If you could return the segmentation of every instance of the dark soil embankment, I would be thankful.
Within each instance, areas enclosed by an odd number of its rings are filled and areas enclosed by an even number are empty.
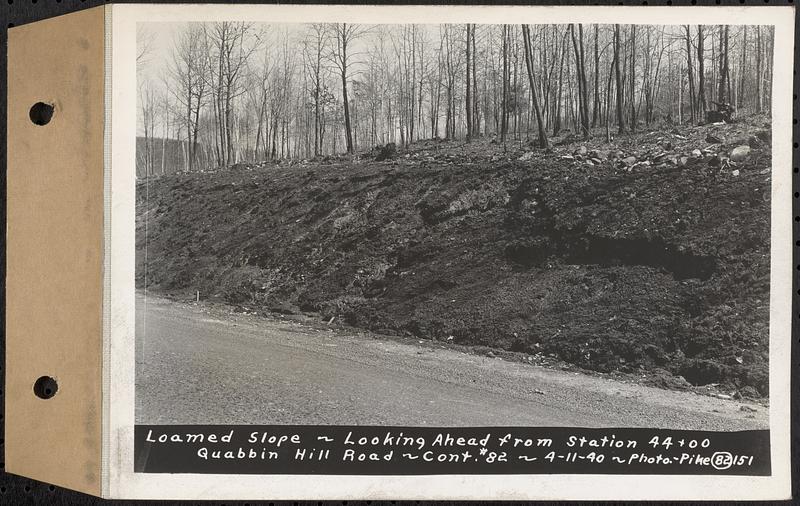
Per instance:
[[[163,292],[199,292],[234,303],[276,311],[309,310],[375,331],[518,351],[537,357],[554,356],[581,367],[599,371],[666,370],[694,384],[722,383],[750,396],[767,395],[769,259],[770,159],[769,133],[757,122],[638,134],[613,145],[563,143],[551,154],[515,149],[504,154],[501,146],[482,140],[469,145],[425,141],[387,161],[335,159],[324,163],[284,164],[200,174],[174,175],[139,183],[137,190],[137,286]],[[729,159],[734,147],[749,144],[749,153]],[[721,143],[706,140],[712,132]],[[146,221],[147,266],[144,259]]]

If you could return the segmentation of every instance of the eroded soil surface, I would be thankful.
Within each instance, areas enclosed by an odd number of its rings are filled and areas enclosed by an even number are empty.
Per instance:
[[[558,139],[549,153],[510,141],[506,146],[489,139],[464,142],[421,141],[382,160],[378,149],[358,157],[275,164],[243,165],[213,172],[174,175],[140,182],[137,187],[137,286],[158,293],[222,300],[251,311],[279,313],[311,312],[330,320],[378,332],[521,353],[529,363],[565,362],[599,372],[656,373],[666,388],[716,384],[734,396],[756,398],[768,395],[768,329],[771,155],[768,117],[742,118],[738,123],[661,129],[623,136],[618,141]]]

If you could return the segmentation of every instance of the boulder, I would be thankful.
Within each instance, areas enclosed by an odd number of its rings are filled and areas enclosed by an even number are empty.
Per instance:
[[[742,161],[748,157],[751,149],[749,145],[740,145],[732,150],[730,155],[730,159],[735,162],[739,162]]]
[[[390,160],[396,157],[397,151],[395,143],[390,142],[385,145],[378,148],[378,153],[375,159],[377,162],[383,161]]]
[[[623,159],[622,160],[623,163],[627,166],[631,166],[636,163],[637,160],[635,156],[630,156]]]

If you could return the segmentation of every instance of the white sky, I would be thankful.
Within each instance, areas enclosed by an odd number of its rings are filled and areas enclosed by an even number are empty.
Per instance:
[[[149,22],[137,24],[137,37],[143,34],[150,48],[148,55],[138,71],[141,77],[147,76],[158,79],[165,72],[170,60],[175,38],[189,23],[185,22]],[[307,25],[298,23],[285,23],[277,24],[255,23],[254,26],[258,29],[265,29],[267,38],[274,36],[278,33],[283,33],[283,30],[288,30],[290,34],[296,34],[300,36],[305,30]],[[435,43],[438,44],[438,25],[429,25],[423,28],[428,30],[431,42],[434,32],[437,38]],[[352,49],[357,52],[359,44],[364,44],[365,41],[356,41]],[[137,39],[137,45],[141,48],[144,41]],[[299,51],[299,41],[296,46]]]

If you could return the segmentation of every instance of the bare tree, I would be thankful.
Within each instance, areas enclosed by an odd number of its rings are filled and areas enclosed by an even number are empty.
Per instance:
[[[629,41],[630,45],[630,53],[628,74],[630,78],[630,84],[628,89],[629,93],[628,102],[630,114],[630,130],[635,132],[637,124],[636,93],[635,95],[636,81],[636,33],[637,25],[630,25],[630,37]]]
[[[581,134],[586,140],[589,136],[588,99],[587,84],[586,80],[584,54],[583,33],[582,25],[579,25],[579,34],[577,38],[574,23],[569,25],[574,52],[576,65],[576,78],[578,86],[578,95],[580,123]]]
[[[354,153],[354,148],[351,125],[350,110],[348,94],[348,68],[354,55],[349,49],[353,42],[365,34],[369,30],[363,26],[344,23],[338,23],[333,25],[332,29],[335,40],[335,45],[330,54],[330,58],[338,69],[341,77],[343,106],[347,152],[351,154]]]
[[[730,98],[730,86],[729,63],[729,29],[728,25],[719,26],[719,63],[720,67],[719,74],[719,90],[717,96],[717,102],[723,104],[729,102]]]
[[[480,110],[479,108],[477,66],[478,54],[476,42],[476,25],[473,23],[471,32],[472,54],[472,84],[473,88],[472,93],[472,99],[473,107],[472,118],[473,122],[472,131],[473,136],[477,136],[480,135]]]
[[[624,100],[623,79],[621,74],[620,65],[621,50],[620,49],[621,43],[620,38],[620,25],[616,24],[614,26],[614,58],[613,63],[615,72],[616,94],[616,108],[618,132],[621,134],[625,133],[625,126],[623,109],[624,105]]]
[[[442,62],[445,80],[445,97],[447,101],[445,115],[445,139],[451,139],[456,137],[456,116],[457,112],[456,103],[456,86],[457,78],[461,72],[463,60],[462,57],[463,53],[456,49],[456,37],[453,33],[454,29],[451,25],[441,25],[440,30],[441,50],[443,54]]]
[[[756,112],[762,112],[763,106],[762,85],[763,73],[762,50],[762,35],[761,26],[756,26],[756,67],[755,72],[756,88],[755,92],[756,96]]]
[[[502,28],[502,55],[503,59],[502,80],[502,90],[501,113],[502,117],[501,122],[501,141],[505,142],[508,126],[508,102],[509,98],[508,89],[509,73],[508,62],[508,25],[504,24]]]
[[[471,102],[472,98],[472,86],[471,81],[472,75],[471,64],[471,48],[472,46],[471,31],[472,24],[466,24],[466,74],[465,100],[466,120],[466,139],[468,143],[472,137],[473,121],[472,117],[473,111],[473,106]]]
[[[154,135],[158,101],[155,90],[151,82],[147,81],[140,84],[138,103],[139,101],[144,138],[144,146],[141,154],[145,178],[154,174]]]
[[[530,31],[528,25],[523,25],[523,40],[525,48],[525,57],[529,80],[531,97],[536,117],[538,133],[538,143],[540,148],[547,149],[551,147],[547,136],[537,95],[533,65],[533,60],[531,48]]]
[[[694,75],[692,60],[691,32],[689,25],[685,25],[685,40],[687,64],[687,71],[689,86],[689,97],[691,121],[693,123],[697,122],[696,105],[696,99]]]
[[[193,171],[197,160],[198,136],[200,128],[200,114],[206,98],[208,61],[206,51],[206,32],[202,27],[194,25],[190,27],[179,35],[175,42],[168,72],[175,84],[170,90],[184,110],[184,121],[187,144],[187,154],[186,161],[188,172]]]
[[[736,104],[737,109],[741,108],[744,102],[745,93],[747,78],[747,73],[744,69],[746,68],[747,64],[748,52],[747,54],[748,36],[747,28],[746,24],[743,28],[742,36],[741,57],[738,74],[739,74],[739,81]]]
[[[594,86],[593,84],[594,92],[591,126],[593,128],[596,126],[600,109],[600,62],[599,39],[599,25],[595,23],[594,28]]]
[[[260,41],[252,29],[252,24],[241,22],[220,22],[212,25],[206,32],[206,37],[210,47],[209,78],[213,96],[218,129],[218,164],[223,165],[230,165],[236,162],[236,151],[234,147],[234,101],[245,91],[242,85],[242,76],[248,60],[260,45]]]
[[[704,46],[705,38],[702,25],[698,25],[697,30],[697,51],[698,73],[698,102],[703,116],[708,108],[705,91],[705,65],[704,67],[705,55]]]
[[[326,24],[316,23],[309,26],[306,37],[303,43],[303,52],[305,67],[311,81],[311,93],[314,112],[314,155],[319,156],[322,142],[321,117],[325,69],[324,65],[325,57],[325,44],[328,37],[328,28]]]
[[[559,71],[557,80],[558,84],[557,93],[554,102],[554,108],[553,135],[558,135],[561,130],[562,122],[562,96],[564,80],[563,81],[564,62],[565,56],[567,52],[566,47],[566,39],[568,32],[566,29],[562,35],[559,52]]]

